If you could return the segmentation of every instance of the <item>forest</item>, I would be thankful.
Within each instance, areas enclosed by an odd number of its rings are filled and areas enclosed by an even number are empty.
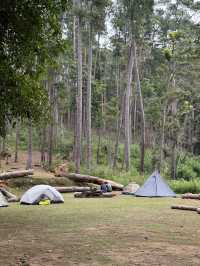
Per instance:
[[[200,1],[196,0],[0,0],[0,248],[0,266],[72,266],[76,265],[85,266],[159,266],[200,266],[200,221],[200,18]]]
[[[190,184],[192,192],[196,192],[200,179],[200,47],[199,43],[200,33],[200,2],[192,0],[157,1],[133,0],[94,0],[90,1],[82,0],[20,1],[2,0],[0,4],[0,145],[2,160],[9,157],[16,162],[21,160],[19,152],[22,151],[27,154],[26,169],[33,168],[32,155],[34,151],[40,152],[40,162],[44,169],[51,171],[60,163],[67,161],[69,169],[74,172],[110,178],[125,184],[132,180],[143,183],[143,176],[148,175],[157,169],[169,180],[175,180],[174,185],[181,186]]]

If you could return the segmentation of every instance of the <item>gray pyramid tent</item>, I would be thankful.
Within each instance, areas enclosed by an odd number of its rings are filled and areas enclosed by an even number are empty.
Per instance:
[[[176,195],[171,189],[168,185],[163,179],[160,175],[158,171],[155,171],[146,181],[135,193],[136,196],[147,197],[175,197]]]
[[[36,185],[25,192],[20,201],[21,204],[38,204],[40,200],[44,197],[47,197],[51,202],[52,203],[63,203],[64,201],[63,197],[62,196],[54,187],[47,185]]]
[[[0,190],[0,207],[8,207],[8,203],[6,199]]]

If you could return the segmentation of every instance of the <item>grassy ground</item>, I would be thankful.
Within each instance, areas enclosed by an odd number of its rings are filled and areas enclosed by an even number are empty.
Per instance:
[[[53,266],[58,265],[62,266],[71,265],[177,265],[200,265],[200,216],[194,212],[190,212],[171,210],[170,205],[179,203],[191,205],[198,205],[199,201],[175,199],[161,199],[136,198],[129,196],[120,196],[110,199],[75,199],[71,194],[65,196],[65,204],[45,206],[21,206],[18,204],[12,204],[7,208],[0,208],[0,265],[5,266],[14,266],[18,265],[25,266]]]

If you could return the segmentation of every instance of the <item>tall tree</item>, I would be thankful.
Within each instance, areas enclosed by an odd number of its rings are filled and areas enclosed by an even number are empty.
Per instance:
[[[130,115],[130,106],[131,88],[133,67],[134,61],[134,56],[133,58],[134,52],[133,42],[131,39],[129,46],[128,64],[127,71],[127,78],[125,98],[124,105],[125,103],[124,112],[124,119],[125,137],[125,148],[124,152],[125,156],[125,161],[126,171],[129,171],[130,167],[130,148],[131,144],[130,139],[130,126],[131,122]]]
[[[91,129],[92,131],[91,124],[91,92],[92,74],[92,62],[93,54],[92,43],[93,35],[92,22],[91,20],[89,24],[89,28],[88,47],[88,65],[87,84],[87,92],[86,111],[86,121],[87,136],[86,134],[87,142],[87,166],[89,170],[91,168],[92,156],[92,134]],[[90,5],[90,9],[92,8]]]
[[[149,18],[153,11],[153,7],[154,1],[145,1],[133,0],[135,1],[127,0],[121,0],[117,2],[117,9],[115,23],[123,35],[125,40],[128,41],[129,51],[128,63],[127,68],[127,80],[126,85],[125,106],[124,128],[125,138],[125,148],[124,152],[125,156],[125,163],[127,172],[130,168],[130,147],[131,143],[130,138],[130,123],[130,103],[131,89],[132,75],[133,67],[136,74],[136,85],[138,93],[142,120],[141,127],[142,136],[141,145],[141,163],[140,170],[143,174],[144,168],[144,158],[145,136],[145,130],[144,113],[143,102],[140,83],[138,64],[137,63],[136,43],[141,40],[141,35],[144,39],[144,34],[146,30],[146,24],[150,21]]]
[[[144,165],[145,147],[145,116],[144,111],[143,98],[142,94],[140,78],[138,64],[137,48],[135,40],[134,40],[133,44],[134,54],[134,61],[135,75],[137,92],[139,100],[139,104],[141,113],[141,151],[140,168],[140,173],[143,174],[144,174]]]
[[[75,158],[76,172],[80,174],[81,154],[81,148],[82,128],[82,37],[81,20],[81,16],[80,12],[81,12],[82,1],[80,0],[74,0],[74,6],[76,9],[76,15],[75,13],[76,19],[76,28],[77,54],[77,85],[76,106],[76,131],[75,152]]]

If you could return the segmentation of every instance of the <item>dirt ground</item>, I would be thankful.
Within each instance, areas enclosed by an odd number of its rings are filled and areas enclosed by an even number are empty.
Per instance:
[[[19,154],[19,159],[17,163],[14,162],[14,160],[13,156],[8,160],[8,164],[7,165],[5,160],[1,160],[1,171],[10,171],[21,170],[26,169],[27,153],[28,152],[24,152],[20,151]],[[54,177],[54,174],[50,172],[45,170],[41,167],[40,158],[40,152],[34,151],[33,152],[32,157],[32,161],[34,172],[34,176],[47,177]]]
[[[71,193],[65,196],[65,203],[56,205],[44,206],[21,206],[17,203],[11,205],[7,208],[0,208],[0,245],[1,249],[0,256],[0,265],[9,266],[33,266],[78,265],[82,266],[97,265],[143,265],[145,266],[164,265],[168,266],[175,265],[185,266],[200,265],[200,216],[194,212],[180,211],[170,209],[171,204],[183,204],[199,206],[199,202],[193,200],[171,199],[158,199],[136,198],[129,196],[120,196],[110,199],[75,199]]]

